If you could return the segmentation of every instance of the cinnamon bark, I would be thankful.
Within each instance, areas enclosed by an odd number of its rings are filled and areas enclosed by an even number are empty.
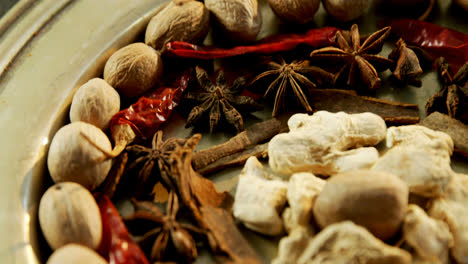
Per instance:
[[[455,152],[460,154],[468,158],[468,126],[463,123],[444,114],[438,112],[434,112],[425,118],[420,124],[431,129],[443,132],[449,135],[452,139],[454,143],[454,148]]]
[[[255,124],[233,137],[225,143],[211,147],[207,149],[194,153],[192,161],[193,168],[197,171],[202,169],[222,158],[245,150],[250,147],[263,142],[273,137],[287,127],[287,126],[277,119],[271,119],[266,121]]]
[[[399,102],[384,100],[370,97],[360,96],[354,91],[349,90],[331,89],[315,89],[310,91],[310,103],[314,111],[325,110],[331,112],[338,112],[342,111],[348,113],[355,113],[370,112],[381,116],[388,124],[397,125],[401,125],[414,124],[420,122],[420,115],[418,105]]]

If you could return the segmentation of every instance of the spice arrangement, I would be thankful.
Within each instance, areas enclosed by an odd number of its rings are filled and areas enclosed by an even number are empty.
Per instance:
[[[462,216],[468,215],[468,177],[451,169],[451,157],[454,151],[467,157],[465,100],[468,96],[468,36],[460,32],[420,20],[396,19],[384,23],[374,32],[361,33],[356,19],[366,15],[373,1],[321,1],[193,0],[171,0],[164,3],[147,26],[144,39],[121,48],[109,56],[101,76],[90,80],[77,89],[70,108],[70,122],[58,130],[51,141],[47,162],[48,171],[54,183],[40,199],[39,222],[46,241],[54,251],[47,263],[62,263],[64,258],[81,256],[91,263],[193,263],[206,251],[212,260],[221,263],[265,263],[263,255],[245,236],[245,232],[254,232],[279,241],[274,263],[460,263],[468,259],[466,224]],[[441,89],[428,100],[425,109],[428,116],[420,123],[422,109],[415,104],[375,98],[375,92],[386,82],[396,82],[401,90],[413,85],[425,90],[421,77],[433,64],[440,77]],[[303,32],[293,30],[259,39],[264,21],[260,5],[266,5],[281,23],[301,25]],[[219,190],[210,176],[231,167],[243,168],[233,190]],[[311,23],[320,7],[336,22],[349,22],[351,26],[315,28]],[[185,120],[186,137],[174,137],[165,124],[173,121],[174,115]],[[202,149],[197,149],[203,137],[215,138],[221,134],[230,136],[227,141]],[[431,12],[435,1],[420,1],[424,13]],[[387,56],[382,53],[383,45],[392,45],[393,49]],[[206,41],[208,33],[215,40]]]

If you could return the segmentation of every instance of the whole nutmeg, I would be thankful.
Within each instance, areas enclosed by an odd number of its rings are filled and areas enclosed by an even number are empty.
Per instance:
[[[120,109],[120,97],[117,91],[101,78],[93,78],[84,84],[78,89],[73,98],[70,110],[70,118],[71,122],[81,121],[92,124],[104,131],[107,129],[112,118]]]
[[[69,181],[78,183],[90,190],[94,190],[98,186],[104,181],[111,167],[111,161],[101,150],[110,152],[112,148],[108,137],[98,128],[93,125],[84,122],[78,121],[66,125],[59,129],[52,140],[49,150],[47,163],[50,174],[55,183]]]
[[[72,243],[81,244],[93,249],[97,249],[100,243],[102,236],[102,222],[100,212],[97,204],[94,198],[90,192],[79,184],[70,182],[64,182],[53,185],[45,192],[40,201],[38,213],[40,226],[46,240],[52,249],[57,249],[67,244]]]
[[[468,11],[468,0],[455,0],[456,3],[466,11]]]
[[[348,21],[353,20],[359,17],[367,11],[371,3],[371,0],[352,0],[354,1],[346,0],[322,0],[325,8],[328,14],[337,20],[344,22]]]
[[[312,21],[320,5],[320,0],[269,0],[269,4],[272,9],[277,16],[282,20],[292,23],[303,24]]]
[[[107,264],[108,262],[98,254],[94,251],[87,247],[77,244],[69,244],[62,247],[55,251],[49,258],[46,264],[65,264],[63,263],[72,264]]]
[[[346,220],[350,220],[357,224],[365,227],[377,237],[383,240],[393,237],[398,231],[404,219],[406,213],[408,202],[408,186],[399,178],[392,174],[376,171],[364,170],[341,173],[333,176],[327,182],[318,196],[314,204],[313,213],[317,223],[322,228]]]
[[[165,50],[166,43],[173,41],[184,41],[192,43],[197,43],[205,38],[209,30],[209,11],[205,8],[204,3],[193,0],[172,0],[159,12],[151,19],[147,27],[145,35],[145,43],[157,50]]]
[[[257,0],[205,0],[205,4],[208,10],[210,10],[214,17],[217,23],[224,32],[227,37],[236,42],[251,42],[255,40],[261,28],[262,23],[262,19],[259,6]]]
[[[122,48],[115,52],[108,60],[105,65],[104,72],[104,79],[121,94],[127,97],[134,97],[139,96],[153,87],[159,80],[163,71],[163,66],[161,57],[159,52],[148,46],[143,43],[133,43]]]

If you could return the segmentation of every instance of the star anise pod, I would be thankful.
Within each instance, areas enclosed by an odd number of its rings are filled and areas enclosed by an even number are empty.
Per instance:
[[[220,70],[216,79],[216,83],[213,83],[208,76],[207,72],[203,69],[197,66],[196,73],[198,82],[203,91],[198,93],[196,92],[189,92],[185,93],[184,99],[199,104],[193,108],[190,113],[185,127],[191,127],[202,121],[203,117],[209,117],[210,132],[212,133],[222,118],[235,128],[239,132],[244,129],[244,121],[241,112],[251,112],[261,110],[262,106],[254,101],[251,97],[240,95],[246,82],[243,77],[239,77],[230,85],[227,84],[224,72]]]
[[[279,58],[279,63],[272,61],[268,63],[269,70],[262,73],[255,77],[252,83],[253,83],[265,77],[272,75],[277,76],[267,89],[264,95],[265,98],[276,89],[276,92],[272,116],[275,117],[279,114],[281,110],[285,108],[285,100],[287,88],[290,87],[296,99],[307,112],[312,112],[312,108],[308,102],[307,93],[300,85],[303,85],[310,89],[312,88],[316,88],[316,84],[309,80],[304,74],[309,74],[315,77],[320,81],[325,81],[332,82],[333,78],[333,74],[314,66],[310,66],[309,61],[294,61],[288,64],[283,58]]]
[[[323,61],[330,65],[343,65],[338,71],[336,75],[336,80],[341,77],[347,75],[347,85],[353,88],[356,84],[359,77],[369,90],[374,90],[381,86],[381,80],[379,77],[378,72],[388,69],[393,61],[378,55],[382,49],[384,42],[390,33],[391,28],[387,27],[383,28],[372,34],[361,44],[360,36],[358,27],[355,23],[351,28],[350,33],[350,40],[346,39],[341,31],[336,32],[335,40],[338,47],[327,47],[312,51],[310,55],[311,59]]]
[[[421,88],[422,83],[419,77],[423,72],[417,55],[412,48],[407,46],[404,40],[400,38],[396,44],[396,48],[389,54],[389,58],[396,62],[392,67],[393,76],[400,82],[407,83]]]
[[[152,262],[159,261],[167,261],[171,257],[175,260],[191,263],[196,259],[198,254],[195,241],[190,232],[197,234],[204,234],[202,230],[188,223],[182,223],[177,221],[177,216],[179,209],[179,201],[177,196],[174,192],[170,192],[166,210],[166,215],[162,213],[159,207],[154,203],[147,201],[138,201],[132,200],[136,211],[130,216],[125,218],[125,221],[131,230],[140,229],[143,227],[148,227],[152,228],[137,240],[143,246],[148,243],[152,243],[150,257]],[[173,248],[177,254],[169,254],[168,249]]]
[[[135,197],[144,197],[151,193],[154,186],[158,181],[162,180],[162,183],[166,185],[166,187],[171,187],[171,182],[167,175],[169,173],[168,164],[170,156],[175,147],[183,145],[185,141],[183,139],[175,138],[171,138],[163,142],[163,131],[159,131],[154,134],[151,147],[147,147],[142,145],[136,144],[128,146],[126,149],[132,161],[128,163],[126,170],[130,171],[134,169],[139,169],[138,176],[136,181],[137,185],[135,193]]]
[[[436,60],[438,71],[443,83],[443,88],[429,99],[425,106],[427,115],[437,111],[448,115],[465,123],[468,123],[468,62],[463,65],[455,75],[451,73],[449,65],[444,58],[441,57]]]

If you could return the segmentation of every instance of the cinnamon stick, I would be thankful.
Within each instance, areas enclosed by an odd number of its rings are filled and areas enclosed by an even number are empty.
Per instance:
[[[443,132],[449,135],[452,139],[454,143],[454,148],[455,152],[460,154],[468,158],[468,126],[458,120],[452,118],[447,115],[438,112],[434,112],[426,117],[420,124],[431,129]]]
[[[246,150],[221,158],[206,166],[196,171],[202,175],[214,173],[223,169],[230,167],[239,165],[243,165],[249,157],[254,156],[258,158],[266,158],[268,155],[268,143],[263,143],[265,144],[260,144]]]
[[[194,153],[192,161],[193,168],[197,171],[222,158],[245,150],[250,147],[267,140],[279,133],[287,126],[277,119],[271,119],[253,125],[230,139],[226,142]]]
[[[315,111],[324,110],[331,112],[338,112],[342,111],[348,113],[355,113],[370,112],[381,116],[388,124],[397,125],[414,124],[420,122],[420,115],[418,105],[399,102],[384,100],[370,97],[360,96],[354,91],[337,89],[315,89],[310,91],[310,98],[309,103]]]

